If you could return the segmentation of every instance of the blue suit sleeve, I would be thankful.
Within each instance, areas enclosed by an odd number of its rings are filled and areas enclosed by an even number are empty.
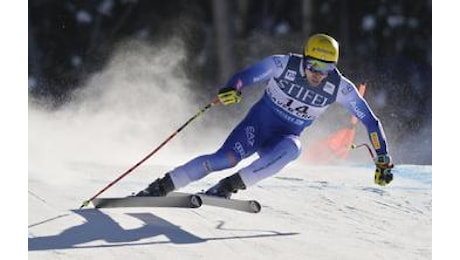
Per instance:
[[[260,61],[234,74],[227,82],[223,87],[234,87],[240,90],[245,87],[269,80],[271,78],[280,75],[287,63],[288,59],[288,55],[273,55],[267,57]]]
[[[355,85],[348,80],[344,78],[342,78],[337,98],[337,102],[343,105],[355,116],[361,121],[366,128],[372,145],[377,154],[377,155],[388,154],[388,151],[386,139],[384,131],[380,121],[374,114],[370,108],[368,104],[364,99],[359,93]]]

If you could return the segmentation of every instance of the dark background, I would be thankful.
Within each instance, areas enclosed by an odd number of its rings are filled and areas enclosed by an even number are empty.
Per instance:
[[[72,91],[83,86],[86,79],[103,68],[116,44],[121,41],[134,38],[153,43],[160,42],[172,35],[180,35],[187,47],[187,58],[184,62],[187,74],[192,77],[203,92],[215,91],[214,87],[226,81],[234,72],[267,55],[291,52],[301,53],[302,46],[310,34],[324,31],[336,38],[341,45],[339,67],[346,76],[356,83],[364,82],[369,86],[365,97],[383,123],[387,132],[391,132],[394,142],[407,143],[406,149],[393,152],[399,163],[431,164],[432,78],[431,42],[432,28],[431,1],[405,0],[401,1],[301,0],[237,0],[233,1],[217,0],[171,0],[167,1],[129,0],[87,0],[81,1],[59,0],[29,0],[28,8],[29,24],[28,38],[29,44],[28,74],[29,80],[29,97],[48,100],[52,105],[50,109],[57,109],[69,101]]]

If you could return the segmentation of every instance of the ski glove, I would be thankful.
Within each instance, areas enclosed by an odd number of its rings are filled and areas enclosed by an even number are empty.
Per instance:
[[[241,100],[241,91],[233,87],[228,87],[220,90],[218,94],[219,101],[224,105],[227,106],[235,103],[239,103]]]
[[[374,161],[376,166],[374,182],[380,186],[384,186],[390,183],[393,179],[393,175],[390,169],[394,167],[390,156],[385,154],[386,155],[378,155],[378,156],[374,158]]]

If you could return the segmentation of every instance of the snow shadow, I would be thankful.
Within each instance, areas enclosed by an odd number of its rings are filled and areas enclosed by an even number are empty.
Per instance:
[[[170,239],[166,243],[182,244],[206,242],[204,240],[182,229],[178,226],[164,219],[158,217],[150,213],[127,214],[142,221],[146,224],[138,228],[130,229],[124,229],[115,221],[110,217],[99,210],[91,209],[85,210],[74,210],[72,211],[86,219],[83,224],[69,228],[57,235],[29,238],[28,241],[28,247],[29,251],[41,250],[58,249],[85,248],[89,246],[79,246],[77,245],[98,240],[103,240],[109,243],[115,244],[104,244],[89,247],[105,247],[133,245],[133,242],[146,238],[164,235]],[[141,244],[156,244],[154,242]]]
[[[286,233],[271,231],[258,231],[262,234],[203,238],[197,236],[166,220],[151,213],[128,213],[127,215],[131,216],[140,220],[145,224],[138,228],[129,229],[125,229],[110,217],[99,210],[95,209],[87,209],[83,210],[71,210],[86,220],[83,224],[69,228],[57,235],[37,237],[32,237],[28,239],[28,251],[70,249],[116,247],[124,246],[166,244],[190,244],[201,243],[214,240],[221,240],[253,238],[296,235],[299,233]],[[161,235],[165,236],[170,240],[164,241],[135,242],[143,239]],[[87,243],[102,240],[108,243],[104,243],[89,245],[81,245]]]

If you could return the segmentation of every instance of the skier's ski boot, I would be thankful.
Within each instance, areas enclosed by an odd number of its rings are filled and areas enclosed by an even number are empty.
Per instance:
[[[207,195],[221,197],[229,199],[231,198],[232,193],[236,193],[239,190],[245,190],[246,186],[240,176],[239,173],[237,173],[223,179],[209,189],[204,193]]]
[[[145,189],[137,193],[135,196],[138,197],[154,196],[155,197],[166,196],[167,194],[175,189],[174,184],[169,174],[167,172],[163,178],[159,178],[153,182]]]

